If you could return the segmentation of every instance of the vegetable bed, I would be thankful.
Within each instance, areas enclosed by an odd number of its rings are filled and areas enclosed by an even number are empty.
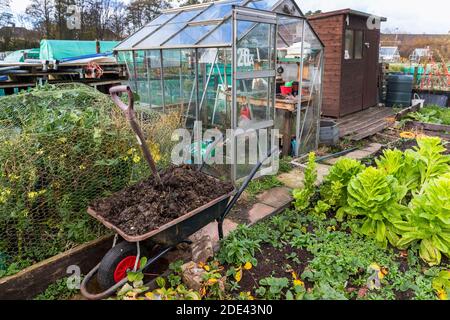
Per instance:
[[[40,87],[31,91],[0,98],[0,277],[16,273],[22,269],[80,244],[97,238],[108,231],[86,214],[87,204],[96,198],[106,196],[148,176],[149,172],[136,147],[136,139],[122,115],[109,97],[85,85],[72,84]],[[155,113],[141,112],[139,118],[147,138],[160,143],[149,144],[160,167],[165,167],[170,159],[171,144],[162,143],[169,140],[172,133],[179,123],[179,114],[159,115]]]
[[[386,150],[377,158],[372,166],[365,166],[361,162],[343,158],[332,167],[320,188],[315,186],[317,177],[314,153],[310,156],[303,189],[294,191],[294,208],[251,227],[240,226],[221,243],[221,249],[215,257],[206,264],[199,264],[203,281],[200,290],[189,290],[183,285],[180,263],[172,264],[172,272],[168,277],[158,279],[157,283],[160,288],[143,294],[149,288],[142,288],[138,282],[123,288],[118,295],[119,299],[348,299],[370,300],[375,299],[409,300],[414,299],[447,299],[450,292],[450,176],[450,156],[444,154],[447,150],[440,139],[435,137],[422,137],[416,141],[417,145],[405,150]]]

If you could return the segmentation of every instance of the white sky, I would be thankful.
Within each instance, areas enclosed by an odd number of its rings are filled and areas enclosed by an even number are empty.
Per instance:
[[[296,0],[302,10],[305,12],[309,10],[317,10],[328,11],[340,9],[349,8],[370,13],[388,18],[387,22],[382,24],[383,31],[387,29],[394,30],[398,28],[399,32],[416,33],[448,33],[450,30],[450,0]],[[30,1],[28,0],[12,0],[12,9],[14,13],[23,13]]]

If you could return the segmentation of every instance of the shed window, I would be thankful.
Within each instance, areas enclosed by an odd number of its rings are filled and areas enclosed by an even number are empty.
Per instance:
[[[354,58],[357,59],[362,59],[363,57],[363,31],[355,31],[355,45]]]
[[[354,58],[354,31],[352,30],[346,30],[345,35],[345,56],[344,56],[346,60],[349,60]]]

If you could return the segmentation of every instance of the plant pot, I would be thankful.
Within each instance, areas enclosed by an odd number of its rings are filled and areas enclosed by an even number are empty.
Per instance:
[[[281,94],[284,95],[288,95],[292,94],[292,87],[280,86]]]
[[[319,140],[320,144],[329,145],[334,145],[338,143],[339,139],[339,128],[335,120],[321,120],[320,123],[320,131]]]

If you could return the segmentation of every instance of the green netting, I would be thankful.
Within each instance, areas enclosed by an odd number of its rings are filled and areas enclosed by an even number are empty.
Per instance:
[[[40,60],[57,60],[67,58],[80,56],[92,54],[96,54],[96,41],[87,41],[65,40],[41,40],[40,47]],[[116,41],[99,41],[100,45],[100,53],[112,52],[114,47],[119,43]]]
[[[134,135],[123,115],[107,96],[86,85],[70,85],[48,86],[10,96],[0,98],[0,277],[12,274],[32,264],[104,234],[108,231],[86,213],[87,205],[94,199],[106,196],[148,176],[150,172],[143,160]],[[148,112],[137,114],[157,165],[164,168],[169,162],[172,146],[171,137],[173,130],[179,127],[180,116],[176,113],[164,114]]]

